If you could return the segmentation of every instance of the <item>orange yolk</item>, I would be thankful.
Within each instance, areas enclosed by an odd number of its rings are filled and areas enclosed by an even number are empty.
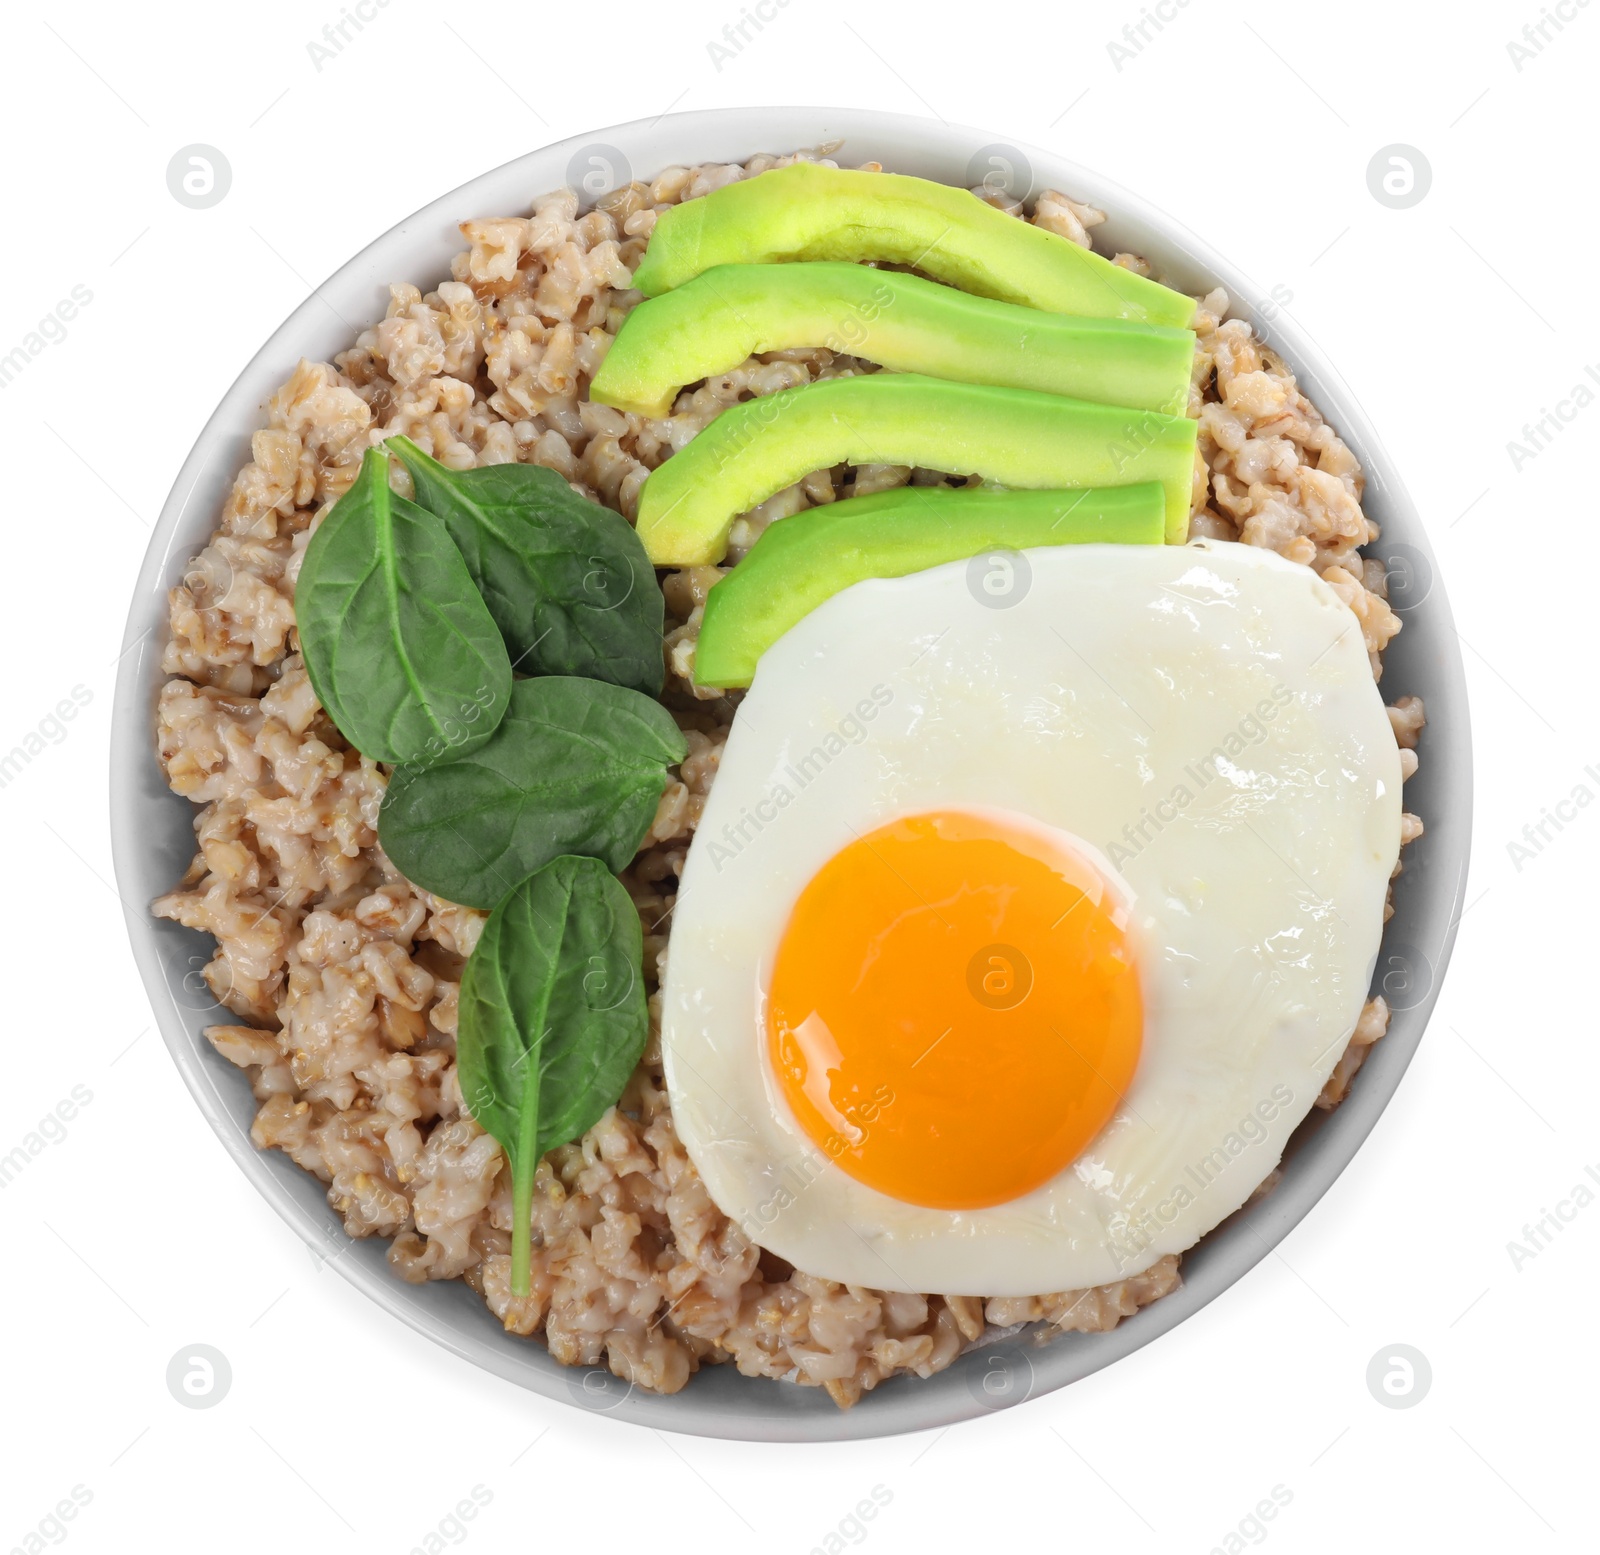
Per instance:
[[[842,1171],[899,1201],[946,1209],[978,1208],[1011,1200],[1047,1182],[1073,1161],[1108,1120],[1132,1079],[1142,1043],[1142,1000],[1125,907],[1095,864],[1025,819],[940,810],[895,821],[844,847],[808,882],[789,919],[774,962],[766,1014],[767,1049],[780,1086],[804,1132]]]

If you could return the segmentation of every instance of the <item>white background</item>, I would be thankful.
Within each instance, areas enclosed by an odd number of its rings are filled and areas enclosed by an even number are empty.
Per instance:
[[[949,8],[795,0],[720,69],[708,49],[739,3],[442,9],[395,0],[319,70],[306,46],[340,16],[338,0],[35,7],[8,23],[0,355],[80,284],[94,300],[7,388],[0,749],[21,740],[77,685],[93,697],[67,734],[0,791],[7,957],[0,1155],[78,1085],[94,1099],[0,1195],[5,1230],[0,1550],[19,1546],[76,1484],[93,1497],[64,1533],[73,1549],[412,1550],[477,1485],[493,1496],[465,1540],[475,1549],[576,1548],[611,1539],[661,1550],[813,1550],[876,1485],[893,1496],[865,1537],[877,1555],[1001,1544],[1167,1551],[1217,1548],[1277,1485],[1293,1497],[1262,1533],[1275,1550],[1569,1548],[1590,1528],[1600,1203],[1517,1270],[1506,1245],[1599,1164],[1592,882],[1600,855],[1600,805],[1517,870],[1506,846],[1600,762],[1593,698],[1597,405],[1518,472],[1506,445],[1600,362],[1594,206],[1599,5],[1516,68],[1506,46],[1541,15],[1537,0],[1450,10],[1367,0],[1326,8],[1191,3],[1115,68],[1107,44],[1141,17],[1139,2]],[[1359,1157],[1277,1255],[1173,1334],[1069,1390],[946,1432],[837,1447],[779,1449],[661,1436],[534,1397],[471,1369],[388,1318],[314,1260],[237,1173],[191,1103],[152,1028],[110,879],[106,792],[111,691],[127,598],[152,522],[191,442],[230,380],[308,289],[394,221],[483,169],[551,140],[673,108],[797,101],[923,112],[1061,150],[1142,194],[1227,253],[1310,332],[1368,408],[1429,524],[1465,643],[1477,742],[1476,861],[1455,961],[1420,1057]],[[163,1381],[170,1356],[199,1341],[229,1357],[233,1388],[214,1410],[180,1409]],[[234,171],[227,199],[195,212],[168,194],[168,159],[194,141],[222,148]],[[1428,1356],[1434,1384],[1414,1409],[1380,1408],[1364,1382],[1369,1358],[1398,1342]],[[1427,198],[1396,212],[1368,193],[1368,161],[1395,141],[1422,149],[1434,172]]]

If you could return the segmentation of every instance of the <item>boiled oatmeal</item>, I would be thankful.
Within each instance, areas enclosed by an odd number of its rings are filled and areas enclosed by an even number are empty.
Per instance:
[[[1047,1332],[1107,1330],[1180,1284],[1177,1254],[1112,1285],[1026,1297],[924,1296],[842,1285],[804,1274],[753,1244],[713,1202],[677,1135],[662,1071],[660,990],[684,859],[711,790],[740,695],[697,687],[691,674],[708,592],[773,523],[846,497],[943,482],[940,473],[894,465],[839,465],[807,474],[735,521],[724,563],[664,571],[667,685],[661,697],[686,739],[642,848],[621,877],[643,925],[650,1042],[620,1101],[575,1143],[552,1150],[537,1167],[529,1295],[511,1294],[512,1197],[503,1149],[464,1107],[455,1054],[461,975],[488,915],[433,896],[402,877],[377,843],[388,769],[350,748],[318,702],[299,650],[294,588],[308,541],[374,447],[401,433],[453,471],[517,462],[543,466],[633,522],[646,477],[730,406],[816,381],[873,374],[871,362],[817,347],[768,352],[678,393],[671,414],[654,418],[590,401],[587,389],[639,294],[631,279],[663,211],[769,169],[817,158],[807,154],[667,171],[614,192],[585,214],[570,189],[539,197],[530,214],[463,221],[465,247],[435,290],[394,284],[386,316],[330,363],[301,361],[272,399],[211,538],[173,591],[157,721],[160,759],[172,789],[197,805],[195,859],[154,911],[217,940],[206,981],[237,1022],[207,1029],[216,1050],[247,1073],[259,1106],[251,1136],[321,1178],[350,1235],[388,1237],[392,1269],[405,1280],[466,1279],[513,1334],[539,1336],[562,1363],[601,1366],[646,1389],[674,1393],[702,1363],[732,1362],[742,1373],[821,1386],[843,1407],[896,1373],[934,1374],[991,1331],[1036,1322]],[[1199,421],[1190,533],[1268,549],[1317,573],[1356,614],[1374,678],[1400,622],[1387,602],[1384,565],[1360,551],[1377,533],[1362,511],[1363,472],[1349,449],[1219,289],[1199,300],[1188,414]],[[1051,189],[1026,206],[996,199],[1010,214],[1087,248],[1103,213]],[[1381,997],[1368,1002],[1316,1105],[1336,1107],[1389,1016]],[[1403,695],[1389,709],[1404,778],[1415,773],[1423,705]],[[1401,840],[1421,835],[1421,821],[1406,815]],[[1137,256],[1116,255],[1117,265],[1147,274]]]

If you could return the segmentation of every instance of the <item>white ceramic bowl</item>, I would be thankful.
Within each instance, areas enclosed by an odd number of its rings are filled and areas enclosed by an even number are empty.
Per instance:
[[[539,1342],[510,1336],[462,1281],[408,1285],[388,1271],[385,1240],[348,1240],[319,1183],[278,1151],[259,1152],[248,1137],[255,1106],[243,1074],[215,1053],[200,1032],[222,1016],[196,974],[212,953],[209,937],[130,912],[132,947],[165,1040],[191,1093],[244,1174],[311,1246],[383,1308],[469,1361],[541,1394],[656,1428],[758,1441],[852,1439],[945,1425],[1070,1384],[1156,1338],[1224,1291],[1271,1250],[1312,1207],[1358,1148],[1393,1093],[1420,1039],[1448,959],[1463,898],[1470,832],[1471,772],[1467,705],[1457,636],[1421,523],[1364,413],[1336,374],[1288,321],[1251,311],[1259,290],[1187,232],[1103,178],[1039,149],[997,143],[997,137],[906,116],[839,109],[770,108],[689,113],[612,128],[543,148],[485,174],[430,204],[357,254],[298,308],[247,365],[201,433],[166,502],[134,589],[116,695],[111,759],[112,839],[122,898],[141,904],[170,889],[192,857],[194,807],[167,790],[154,755],[153,721],[168,591],[211,530],[269,396],[302,356],[323,361],[353,343],[343,319],[374,322],[384,315],[389,281],[437,284],[461,244],[457,221],[524,210],[535,196],[566,183],[704,162],[841,142],[840,158],[965,185],[990,172],[1039,188],[1057,187],[1110,213],[1097,243],[1146,255],[1164,281],[1192,291],[1224,285],[1240,314],[1267,330],[1309,394],[1361,460],[1369,477],[1365,508],[1378,523],[1406,626],[1386,656],[1385,692],[1423,695],[1430,713],[1420,772],[1408,787],[1407,806],[1427,818],[1427,835],[1409,850],[1376,977],[1397,1007],[1387,1037],[1373,1050],[1344,1103],[1330,1115],[1315,1111],[1292,1139],[1282,1180],[1268,1197],[1224,1223],[1183,1260],[1183,1287],[1102,1335],[1066,1335],[1039,1346],[1023,1335],[975,1351],[935,1378],[896,1377],[843,1413],[819,1390],[740,1376],[732,1367],[706,1367],[672,1398],[632,1390],[601,1370],[573,1371],[553,1362]],[[182,1195],[171,1196],[172,1215],[184,1214]]]

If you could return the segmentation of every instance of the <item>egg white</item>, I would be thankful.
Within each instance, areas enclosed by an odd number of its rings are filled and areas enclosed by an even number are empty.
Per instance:
[[[767,651],[737,716],[682,877],[663,992],[662,1049],[677,1132],[716,1203],[756,1242],[814,1275],[862,1286],[927,1293],[1021,1295],[1109,1284],[1189,1246],[1241,1205],[1273,1168],[1345,1046],[1368,993],[1400,831],[1400,758],[1353,613],[1310,570],[1246,545],[1204,541],[1187,547],[1065,546],[1024,552],[1030,584],[1001,609],[978,583],[982,562],[858,584],[829,599]],[[1025,1197],[980,1210],[944,1211],[903,1203],[850,1178],[798,1128],[768,1068],[763,990],[789,911],[814,872],[853,839],[899,816],[943,807],[1009,811],[1063,832],[1109,859],[1131,899],[1147,1016],[1138,1072],[1112,1119],[1071,1167]]]

